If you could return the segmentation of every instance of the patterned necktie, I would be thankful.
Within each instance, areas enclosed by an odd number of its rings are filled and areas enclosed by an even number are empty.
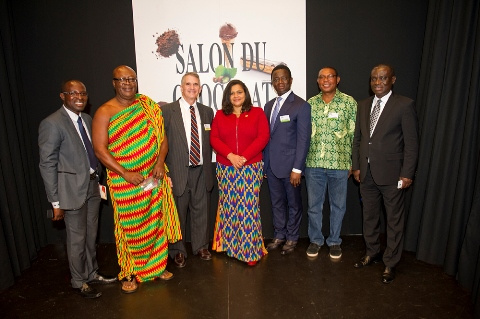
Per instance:
[[[373,132],[379,117],[380,111],[380,109],[381,99],[378,99],[376,104],[373,109],[372,113],[370,115],[370,136],[371,136]]]
[[[90,167],[94,170],[96,170],[98,163],[98,161],[94,153],[93,147],[91,142],[87,135],[80,116],[79,116],[77,120],[79,130],[89,159],[90,165]]]
[[[274,108],[271,119],[271,125],[270,127],[272,132],[277,117],[279,112],[280,106],[280,102],[282,99],[283,98],[279,97],[277,98],[277,102]]]
[[[189,157],[190,161],[190,165],[195,166],[199,164],[200,162],[200,147],[198,129],[196,117],[195,112],[193,105],[190,106],[191,122],[191,134],[190,155]]]

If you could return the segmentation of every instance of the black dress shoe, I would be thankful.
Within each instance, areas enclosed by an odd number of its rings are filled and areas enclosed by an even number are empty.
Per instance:
[[[294,250],[296,246],[297,242],[295,241],[287,240],[285,244],[286,245],[283,245],[281,253],[282,255],[286,255],[292,253]]]
[[[380,255],[378,254],[374,256],[368,256],[366,255],[361,258],[360,261],[356,262],[354,265],[355,268],[363,268],[363,267],[371,265],[373,263],[378,263],[382,261],[382,259]]]
[[[85,298],[91,299],[100,297],[102,294],[102,293],[93,288],[86,283],[83,283],[82,287],[80,288],[76,288],[76,289],[81,296]]]
[[[268,251],[276,249],[285,243],[285,240],[281,239],[278,239],[276,238],[272,240],[273,241],[269,243],[266,248]]]
[[[88,282],[88,284],[108,284],[113,283],[117,281],[117,277],[109,277],[102,275],[101,276],[98,272],[93,279]]]
[[[395,278],[395,268],[386,266],[384,271],[382,275],[382,281],[384,284],[388,284],[392,282]]]
[[[184,254],[182,253],[177,253],[174,258],[175,265],[179,268],[182,268],[186,266],[186,259]]]
[[[208,250],[209,249],[200,249],[197,253],[202,260],[206,260],[207,261],[212,259],[212,255],[211,254]]]

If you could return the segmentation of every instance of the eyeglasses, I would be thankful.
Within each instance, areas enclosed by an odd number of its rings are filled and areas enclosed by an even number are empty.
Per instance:
[[[76,96],[80,96],[84,97],[88,96],[88,93],[86,92],[82,92],[73,91],[69,92],[61,92],[61,93],[71,96],[71,97]]]
[[[119,81],[121,83],[135,83],[137,82],[137,78],[130,77],[132,78],[113,78],[114,81]]]
[[[328,79],[326,80],[330,80],[336,77],[338,75],[331,74],[327,74],[329,75],[322,75],[318,76],[318,79],[323,80]]]

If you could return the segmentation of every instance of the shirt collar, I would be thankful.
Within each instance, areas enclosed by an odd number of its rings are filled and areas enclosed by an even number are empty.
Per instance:
[[[63,106],[67,113],[70,117],[73,120],[71,121],[77,122],[79,116],[80,118],[81,116],[81,112],[78,114],[80,115],[78,115],[70,110],[66,107],[65,106],[64,104]]]
[[[388,93],[381,98],[380,99],[382,102],[380,103],[383,105],[387,104],[386,103],[389,99],[392,94],[392,90],[390,90],[389,93]],[[379,99],[379,98],[375,95],[374,99],[373,100],[373,105],[377,104],[376,103]]]
[[[189,109],[191,105],[182,97],[184,96],[182,96],[179,101],[181,107],[184,108]],[[193,105],[194,107],[195,109],[196,107],[196,100]]]
[[[286,98],[291,94],[289,93],[293,93],[292,92],[291,88],[290,90],[283,94],[284,95],[278,96],[281,97],[283,101],[287,99]]]

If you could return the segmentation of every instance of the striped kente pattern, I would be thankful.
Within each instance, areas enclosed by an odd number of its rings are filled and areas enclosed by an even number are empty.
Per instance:
[[[263,241],[261,223],[259,200],[260,187],[263,180],[263,162],[258,162],[243,167],[237,170],[232,166],[228,166],[218,163],[216,169],[219,191],[219,202],[215,226],[213,245],[212,249],[218,252],[226,252],[228,256],[233,257],[241,261],[247,262],[260,260],[262,256],[267,254]]]
[[[121,279],[133,274],[139,282],[150,280],[160,276],[166,268],[168,254],[168,237],[173,242],[181,238],[178,217],[171,190],[164,180],[160,187],[145,192],[139,187],[127,182],[115,172],[107,169],[109,188],[114,211],[115,232],[118,260],[121,270],[118,276]],[[109,151],[118,163],[130,171],[135,171],[140,173],[146,178],[151,175],[159,153],[159,146],[163,140],[164,131],[160,108],[154,101],[143,95],[137,94],[137,98],[132,105],[113,116],[110,121],[108,129],[109,141]]]

